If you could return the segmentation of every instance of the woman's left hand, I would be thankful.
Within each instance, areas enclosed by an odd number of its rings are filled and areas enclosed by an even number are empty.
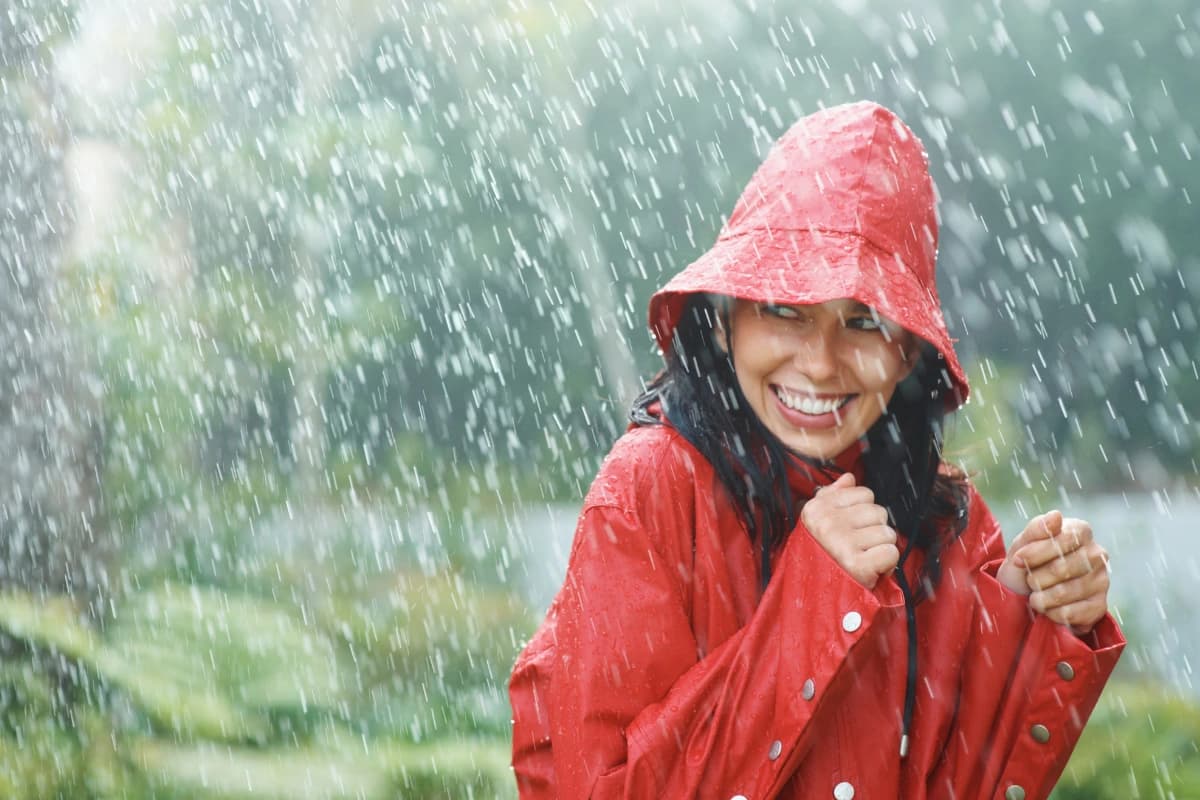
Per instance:
[[[1061,624],[1066,625],[1077,635],[1086,635],[1107,613],[1107,596],[1110,585],[1108,554],[1094,539],[1090,524],[1083,520],[1063,517],[1060,512],[1052,511],[1033,520],[1016,540],[1000,570],[1007,568],[1010,575],[1016,570],[1023,572],[1025,587],[1029,593],[1029,603],[1034,610]]]

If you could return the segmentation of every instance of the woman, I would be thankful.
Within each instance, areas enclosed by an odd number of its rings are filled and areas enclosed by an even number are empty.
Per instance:
[[[934,275],[937,229],[926,155],[913,133],[885,108],[866,102],[825,110],[801,120],[777,143],[744,192],[716,245],[651,298],[650,323],[668,363],[633,409],[633,426],[613,447],[583,505],[564,586],[513,671],[514,767],[522,797],[597,798],[1043,798],[1053,786],[1125,642],[1107,610],[1108,565],[1087,524],[1052,511],[1033,519],[1006,553],[997,523],[961,471],[941,460],[942,419],[966,400],[969,390],[939,308]]]

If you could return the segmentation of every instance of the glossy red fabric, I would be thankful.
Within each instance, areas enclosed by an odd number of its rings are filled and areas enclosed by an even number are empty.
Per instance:
[[[944,552],[944,575],[934,596],[917,605],[919,680],[909,755],[899,759],[898,742],[905,687],[906,632],[902,594],[890,575],[869,592],[832,560],[801,524],[776,556],[770,586],[759,600],[757,556],[744,527],[707,461],[668,425],[633,429],[617,442],[584,502],[563,588],[514,668],[509,688],[514,720],[513,762],[521,798],[606,798],[829,798],[840,784],[852,786],[857,798],[1001,800],[1010,786],[1021,786],[1028,800],[1047,797],[1125,644],[1113,619],[1105,618],[1086,642],[1029,609],[1025,598],[1008,591],[994,577],[1004,552],[1000,529],[981,499],[972,492],[966,532]],[[811,477],[797,475],[795,487],[811,495]],[[1032,735],[1035,724],[1045,726],[1050,739],[1042,744]],[[905,568],[912,580],[922,561],[916,552]]]
[[[648,322],[664,352],[670,348],[671,337],[687,295],[700,292],[785,304],[809,304],[844,298],[855,298],[935,346],[944,358],[956,391],[946,394],[950,410],[966,401],[969,389],[946,327],[936,290],[935,268],[938,234],[934,192],[925,151],[913,132],[889,110],[867,101],[827,109],[803,118],[781,137],[752,178],[713,247],[651,298]]]

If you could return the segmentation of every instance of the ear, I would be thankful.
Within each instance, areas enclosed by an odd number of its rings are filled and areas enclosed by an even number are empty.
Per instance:
[[[723,309],[717,307],[714,311],[715,319],[713,329],[713,336],[715,344],[720,351],[728,356],[728,313]]]
[[[723,353],[729,356],[729,349],[730,323],[733,311],[733,299],[718,295],[709,295],[709,312],[712,316],[712,335],[717,348]]]

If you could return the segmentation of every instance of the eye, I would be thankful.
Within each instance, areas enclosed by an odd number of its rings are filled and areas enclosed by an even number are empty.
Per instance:
[[[865,331],[880,331],[884,330],[886,326],[884,322],[871,316],[854,316],[847,320],[845,324],[847,328]]]
[[[764,315],[789,320],[800,319],[800,312],[795,308],[786,306],[765,303],[760,305],[760,312]]]

